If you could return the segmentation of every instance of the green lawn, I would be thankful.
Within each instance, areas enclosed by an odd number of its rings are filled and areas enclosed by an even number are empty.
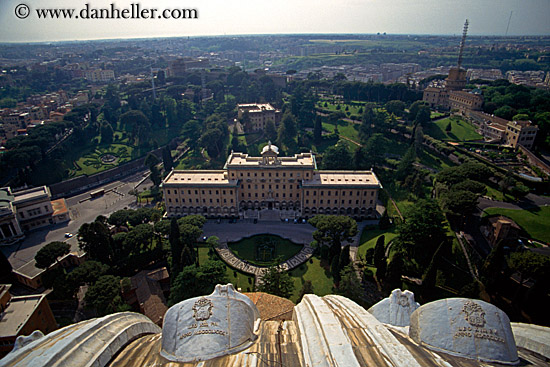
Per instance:
[[[385,245],[387,246],[389,242],[397,236],[397,230],[395,226],[385,230],[375,229],[371,229],[365,228],[361,235],[360,241],[360,245],[358,251],[358,256],[365,257],[366,251],[370,248],[374,248],[376,242],[381,235],[385,235]]]
[[[291,300],[296,303],[298,297],[303,284],[307,280],[312,282],[314,293],[319,296],[323,296],[333,293],[333,281],[329,271],[323,268],[319,259],[313,256],[310,260],[294,269],[289,272],[294,282],[294,291]]]
[[[272,261],[263,261],[257,258],[257,246],[268,243],[273,243],[275,250],[273,256],[275,258],[281,258],[281,261],[285,261],[296,255],[301,250],[303,246],[299,245],[275,235],[258,235],[243,239],[237,242],[228,244],[231,251],[238,257],[251,263],[263,266],[267,266],[272,264]]]
[[[333,104],[327,101],[322,101],[317,104],[317,108],[333,112],[339,111],[342,112],[348,116],[348,112],[351,115],[360,115],[359,110],[362,106],[350,104],[342,104],[344,103],[338,104],[340,103]],[[340,107],[338,111],[337,106],[341,106]],[[325,102],[327,106],[325,108]],[[348,109],[346,112],[346,108]]]
[[[449,117],[428,124],[428,126],[424,128],[424,133],[431,136],[436,139],[454,141],[466,141],[483,139],[475,130],[475,127],[463,119],[458,117]],[[447,132],[446,128],[450,121],[451,125],[451,131]]]
[[[356,128],[355,129],[355,124],[340,120],[338,123],[338,128],[339,134],[344,136],[356,142],[358,142],[359,141],[358,132]],[[323,130],[331,132],[331,133],[334,132],[334,125],[330,123],[323,123],[322,126],[323,126]]]
[[[519,210],[495,208],[489,208],[484,211],[488,215],[498,214],[503,215],[512,219],[520,226],[533,238],[542,241],[546,243],[550,243],[550,207],[545,206],[539,208],[527,210]]]
[[[234,285],[236,289],[241,288],[243,292],[252,292],[254,289],[254,276],[240,271],[232,268],[226,264],[226,274],[228,281]],[[205,262],[209,260],[208,253],[208,247],[199,247],[199,264],[203,264]],[[215,256],[223,262],[217,255]]]
[[[427,149],[423,149],[419,154],[418,157],[421,163],[425,165],[438,171],[444,168],[450,167],[455,165],[451,160],[444,156],[440,156],[434,153]]]
[[[180,170],[189,169],[196,169],[200,165],[206,162],[205,158],[198,151],[194,150],[190,150],[182,156],[180,160],[177,163],[176,169]]]

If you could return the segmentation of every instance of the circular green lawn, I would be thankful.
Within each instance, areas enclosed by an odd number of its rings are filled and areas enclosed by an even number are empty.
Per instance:
[[[295,256],[302,249],[302,245],[295,244],[291,241],[275,235],[267,235],[257,235],[243,239],[237,242],[232,242],[228,243],[228,247],[237,257],[250,263],[261,266],[267,266],[271,265],[277,260],[283,262]]]

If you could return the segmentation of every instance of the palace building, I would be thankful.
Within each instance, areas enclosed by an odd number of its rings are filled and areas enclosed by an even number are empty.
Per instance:
[[[242,216],[257,217],[259,213],[278,210],[281,218],[309,217],[318,214],[335,214],[348,215],[360,219],[376,217],[376,204],[381,184],[373,171],[329,171],[317,170],[315,156],[311,153],[302,153],[289,157],[279,157],[279,149],[270,143],[263,148],[261,157],[252,157],[245,153],[232,152],[228,158],[223,170],[174,170],[167,176],[162,185],[168,217],[199,214],[215,218],[225,218]]]

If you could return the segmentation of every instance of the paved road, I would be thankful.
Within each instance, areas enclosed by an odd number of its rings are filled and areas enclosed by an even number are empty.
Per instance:
[[[248,237],[259,234],[275,234],[299,244],[308,244],[313,240],[312,233],[316,230],[312,225],[306,224],[285,223],[280,221],[259,221],[255,225],[252,220],[240,220],[236,223],[230,223],[223,221],[219,224],[215,221],[209,221],[203,226],[204,236],[217,236],[221,243],[237,241],[244,237]]]
[[[548,197],[540,196],[530,193],[523,199],[515,203],[497,201],[484,198],[480,198],[478,206],[481,210],[485,210],[487,208],[494,207],[508,209],[515,209],[519,210],[532,208],[540,206],[546,206],[550,205],[550,198]]]
[[[38,250],[48,243],[54,241],[65,241],[71,244],[71,250],[78,250],[78,245],[76,236],[70,239],[65,238],[65,233],[69,233],[76,234],[82,224],[93,221],[99,215],[103,215],[107,216],[116,211],[128,207],[128,208],[135,207],[135,196],[129,195],[128,192],[143,179],[144,171],[134,175],[108,184],[101,187],[106,191],[111,190],[101,197],[91,200],[87,200],[90,196],[88,192],[75,196],[66,199],[71,216],[71,221],[54,226],[47,227],[28,233],[23,241],[15,245],[0,248],[3,253],[7,256],[13,268],[16,269],[34,260],[34,256]],[[151,186],[151,181],[146,180],[140,186],[140,188]],[[90,191],[95,191],[101,188],[95,188]]]

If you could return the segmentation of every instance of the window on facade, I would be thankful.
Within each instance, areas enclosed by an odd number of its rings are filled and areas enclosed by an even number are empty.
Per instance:
[[[249,185],[248,183],[248,189],[252,188],[251,187],[250,183]]]
[[[279,173],[277,171],[276,173],[276,177],[279,177]]]
[[[283,172],[282,176],[285,177],[286,177],[286,172]]]
[[[272,189],[272,185],[270,183],[269,187],[270,191]]]
[[[178,203],[178,198],[175,198],[175,202]]]
[[[331,191],[328,191],[327,194],[327,196],[331,196]]]
[[[374,191],[371,191],[371,196],[374,196]]]
[[[309,204],[309,200],[307,198],[306,200],[306,204]]]
[[[169,189],[167,190],[167,194],[170,194],[171,193]]]
[[[205,192],[203,189],[201,192],[204,196]]]
[[[172,201],[172,199],[170,198],[168,200],[170,204]]]
[[[288,174],[291,176],[289,177],[293,177],[293,173]]]
[[[209,195],[213,194],[212,193],[211,189],[210,191],[209,189]]]
[[[367,203],[366,202],[364,199],[362,203],[363,205]]]
[[[271,177],[271,172],[268,173],[269,177]]]
[[[255,171],[254,176],[255,177],[257,177],[257,173]]]
[[[247,176],[250,177],[250,172],[249,173],[248,171]]]
[[[286,189],[286,185],[282,185],[282,188],[285,189]]]
[[[342,191],[342,196],[345,196],[345,191]]]
[[[370,200],[370,204],[373,204],[373,200]]]
[[[277,183],[276,188],[277,189],[279,189],[279,185]]]
[[[233,203],[233,199],[231,199],[230,202]]]

